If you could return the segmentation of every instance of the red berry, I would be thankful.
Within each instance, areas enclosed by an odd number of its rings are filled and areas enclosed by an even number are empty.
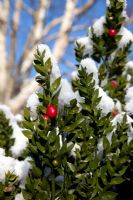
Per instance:
[[[117,86],[117,82],[116,81],[112,81],[111,84],[112,87],[116,87]]]
[[[108,29],[108,35],[113,38],[115,37],[118,31],[116,29],[110,28],[112,29]]]
[[[113,110],[115,111],[111,111],[113,112],[111,113],[113,117],[114,117],[120,113],[116,110]]]
[[[56,118],[57,114],[57,108],[53,105],[52,104],[48,106],[47,109],[46,113],[48,116],[48,117],[52,118]]]
[[[43,114],[42,116],[44,120],[48,120],[49,118],[47,114]]]
[[[48,121],[49,119],[48,115],[44,114],[42,116],[45,121],[45,125],[48,125]]]

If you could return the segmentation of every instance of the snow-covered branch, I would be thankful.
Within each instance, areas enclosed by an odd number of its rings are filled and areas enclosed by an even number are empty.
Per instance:
[[[9,7],[10,5],[9,0],[5,0],[2,2],[0,2],[0,26],[1,24],[0,31],[0,63],[1,61],[0,68],[0,78],[2,85],[1,83],[0,90],[0,100],[3,100],[4,98],[3,92],[4,92],[6,77],[6,73],[7,73],[5,68],[6,64],[6,34],[8,21],[9,11]]]
[[[18,29],[19,27],[20,19],[20,15],[22,7],[22,0],[16,0],[15,7],[15,9],[12,21],[12,25],[11,40],[10,47],[9,58],[8,62],[6,66],[6,72],[7,70],[6,77],[6,82],[10,81],[10,86],[6,87],[6,84],[4,84],[6,88],[5,87],[6,91],[6,99],[9,99],[11,95],[13,88],[14,88],[15,80],[11,78],[11,73],[13,68],[15,64],[16,50],[17,34]]]
[[[67,0],[66,7],[64,15],[61,26],[60,30],[58,36],[59,34],[59,36],[55,44],[53,49],[53,53],[57,60],[58,62],[61,59],[64,54],[65,49],[68,43],[68,33],[70,30],[72,26],[74,18],[73,14],[73,10],[75,9],[77,1],[75,0]]]
[[[7,102],[9,103],[7,103],[10,108],[11,108],[14,113],[21,109],[24,105],[26,101],[29,96],[30,95],[39,88],[38,84],[33,80],[29,81],[26,85],[22,86],[22,87],[18,95],[12,99]]]
[[[31,46],[34,46],[38,40],[42,37],[44,23],[44,19],[45,19],[48,8],[49,8],[50,2],[49,0],[40,0],[40,5],[34,16],[34,23],[32,29],[31,27],[31,32],[29,33],[28,40],[26,44],[27,44],[26,47],[27,45],[27,50],[25,51],[24,52],[21,68],[21,73],[24,74],[29,68],[31,66],[33,51],[31,50]]]
[[[85,4],[79,8],[75,9],[74,15],[75,14],[77,16],[82,15],[84,13],[93,6],[96,1],[97,0],[87,0],[86,4]]]

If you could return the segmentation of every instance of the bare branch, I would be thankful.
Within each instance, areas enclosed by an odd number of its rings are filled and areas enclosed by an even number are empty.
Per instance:
[[[0,90],[0,100],[3,101],[4,99],[4,95],[3,95],[4,93],[5,95],[4,90],[6,83],[6,73],[7,73],[5,68],[6,64],[6,34],[8,21],[9,11],[10,4],[9,0],[4,0],[3,3],[0,4],[0,26],[1,24],[0,31],[0,63],[1,61],[0,68],[0,80],[2,84],[1,83]]]
[[[75,69],[75,65],[71,62],[68,60],[63,60],[65,64],[66,65],[70,68],[74,70]]]
[[[85,30],[88,26],[88,24],[84,24],[80,25],[76,25],[72,27],[71,31],[78,31]]]
[[[75,10],[73,10],[73,15],[77,16],[81,15],[87,11],[87,10],[91,8],[96,1],[97,0],[88,0],[86,4],[85,4],[79,8],[75,8]],[[61,23],[63,19],[63,17],[59,17],[55,19],[54,19],[48,24],[46,26],[43,31],[43,36],[46,36],[51,29]]]
[[[57,25],[62,22],[63,17],[59,17],[54,19],[50,22],[50,23],[46,25],[43,31],[43,37],[47,35],[50,30]]]
[[[10,47],[9,60],[6,66],[7,73],[6,74],[6,82],[10,81],[10,86],[6,88],[5,87],[6,91],[6,97],[4,98],[8,99],[10,98],[14,87],[15,81],[11,76],[12,69],[13,69],[15,65],[15,61],[16,47],[17,33],[19,26],[20,15],[22,6],[22,0],[16,0],[15,5],[15,9],[12,21],[12,27],[11,40]],[[6,87],[6,85],[4,86]]]
[[[39,85],[33,80],[29,81],[26,85],[23,85],[19,93],[16,97],[11,100],[8,101],[10,102],[7,102],[8,105],[14,113],[17,113],[25,104],[27,100],[27,99],[29,96],[30,95],[39,88]]]
[[[33,16],[35,12],[32,8],[28,6],[23,2],[22,7],[22,8],[28,12],[29,14]]]
[[[91,0],[86,3],[86,4],[79,8],[78,9],[72,6],[71,8],[66,6],[67,10],[67,13],[69,13],[69,9],[70,11],[71,9],[70,18],[68,14],[69,21],[71,24],[67,25],[67,21],[63,19],[67,18],[66,17],[66,11],[63,17],[62,16],[57,18],[53,20],[48,24],[47,24],[45,28],[43,30],[41,35],[40,33],[40,37],[37,37],[34,41],[31,41],[31,34],[28,40],[27,44],[30,44],[30,46],[35,46],[39,41],[40,43],[47,34],[48,36],[49,31],[54,27],[62,22],[60,32],[59,31],[58,36],[56,33],[51,36],[49,36],[44,40],[46,41],[50,41],[59,38],[61,38],[61,35],[65,37],[61,40],[64,42],[64,48],[65,50],[65,45],[66,47],[68,43],[66,38],[66,40],[64,40],[66,35],[69,33],[72,27],[72,24],[74,18],[74,14],[78,16],[82,14],[88,10],[93,4],[96,0]],[[19,64],[19,66],[23,66],[21,68],[21,73],[23,74],[27,72],[29,68],[30,68],[32,59],[30,58],[34,58],[29,54],[33,54],[33,49],[28,48],[26,44],[26,46],[25,51]],[[67,2],[69,2],[69,4],[67,3],[69,5],[72,1],[72,5],[74,4],[76,5],[75,0],[67,0]],[[63,28],[65,23],[68,27],[65,29]],[[62,51],[62,57],[64,53],[64,51],[60,50],[60,52]],[[32,32],[32,39],[34,38],[33,35],[34,35]],[[58,49],[61,47],[57,46],[57,50]],[[55,48],[55,45],[54,48],[57,53],[58,53]],[[76,27],[75,26],[75,30],[72,31],[76,31]],[[64,29],[64,33],[62,30]],[[30,53],[29,51],[28,49],[30,49]],[[65,44],[66,41],[66,45]],[[77,29],[78,31],[78,28]],[[57,59],[58,61],[58,58]]]
[[[131,15],[128,20],[127,24],[132,24],[133,22],[133,15]]]
[[[86,4],[79,8],[75,8],[76,6],[76,1],[68,0],[66,6],[66,10],[63,18],[62,21],[61,27],[58,36],[58,38],[54,46],[53,51],[54,55],[59,63],[64,54],[66,46],[68,45],[69,41],[69,33],[72,29],[73,19],[73,15],[74,13],[77,17],[78,16],[84,13],[93,5],[96,0],[88,0]]]
[[[46,40],[47,43],[58,38],[59,37],[57,32],[54,33],[49,35],[45,38],[44,43]]]
[[[75,14],[77,16],[82,15],[84,13],[93,6],[96,1],[97,0],[87,0],[87,3],[82,6],[79,8],[75,9],[74,15]]]
[[[31,46],[33,47],[36,43],[42,36],[43,30],[44,20],[46,16],[47,9],[49,8],[50,2],[49,0],[40,0],[40,5],[34,16],[34,23],[30,33],[29,34],[27,44],[31,45],[30,46],[30,48],[25,51],[23,56],[21,57],[24,59],[20,61],[22,62],[18,64],[21,64],[21,73],[23,74],[28,70],[31,65],[33,56],[33,50],[31,50]]]
[[[75,31],[79,31],[83,30],[88,27],[88,24],[82,24],[84,25],[80,25],[72,26],[72,27],[71,31],[74,32]],[[44,41],[49,42],[58,38],[59,37],[58,32],[54,32],[56,33],[51,34],[46,37],[45,37]],[[71,38],[69,37],[70,38],[69,41],[71,41]],[[40,41],[41,41],[41,40],[40,39]]]
[[[64,15],[61,26],[59,33],[59,37],[56,42],[53,49],[53,53],[57,60],[58,61],[60,60],[63,55],[64,55],[65,49],[68,43],[68,32],[70,31],[73,21],[73,10],[75,9],[76,5],[76,0],[67,0],[66,7]]]
[[[9,58],[9,62],[7,66],[8,71],[14,66],[15,60],[16,44],[16,35],[18,30],[19,24],[20,14],[22,6],[22,0],[16,0],[15,6],[16,5],[13,18],[12,23],[12,27],[11,40],[10,51]]]

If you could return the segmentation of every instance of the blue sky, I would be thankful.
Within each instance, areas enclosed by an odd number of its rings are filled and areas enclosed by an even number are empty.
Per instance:
[[[27,36],[27,35],[30,30],[31,26],[33,22],[33,18],[30,16],[23,10],[21,14],[19,31],[17,35],[17,44],[16,63],[17,63],[21,56]],[[87,12],[83,16],[76,18],[74,25],[81,25],[86,24],[88,27],[93,24],[94,20],[97,19],[102,16],[105,15],[106,7],[106,0],[97,0],[97,1],[93,7]],[[47,13],[46,24],[54,18],[63,15],[63,11],[65,6],[66,0],[53,0],[51,5],[52,13],[51,10]],[[70,62],[75,63],[74,50],[74,46],[72,43],[66,50],[63,60],[68,59]],[[71,33],[70,36],[77,37],[81,37],[85,35],[86,35],[87,31],[85,28],[84,30]],[[72,71],[72,69],[66,66],[66,64],[62,61],[60,64],[60,68],[62,72],[68,72],[68,73]],[[39,5],[37,0],[33,2],[32,0],[24,0],[24,1],[27,5],[32,7],[35,8]],[[130,15],[133,14],[132,8],[133,2],[132,0],[128,0],[128,12]],[[9,23],[9,25],[7,39],[7,52],[9,48],[10,39],[9,35],[11,34],[10,26],[11,20]],[[14,4],[15,0],[11,0],[12,4],[10,15],[10,20],[14,9]],[[78,0],[78,6],[82,6],[86,1],[87,0]],[[59,26],[58,26],[51,30],[50,34],[56,32],[58,32]],[[48,42],[44,41],[52,48],[54,44],[54,41]],[[133,31],[133,27],[131,24],[128,28],[132,31]],[[33,69],[32,72],[32,76],[36,75],[35,74]]]

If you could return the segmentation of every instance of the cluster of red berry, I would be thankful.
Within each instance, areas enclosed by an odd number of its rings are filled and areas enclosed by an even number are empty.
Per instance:
[[[42,116],[46,122],[47,121],[48,121],[49,118],[53,118],[52,119],[56,118],[58,111],[57,112],[57,107],[51,104],[52,105],[48,105],[46,112],[46,114],[43,114]]]
[[[109,34],[107,35],[113,38],[115,37],[118,31],[116,29],[112,28],[108,29],[108,31],[107,33]]]

